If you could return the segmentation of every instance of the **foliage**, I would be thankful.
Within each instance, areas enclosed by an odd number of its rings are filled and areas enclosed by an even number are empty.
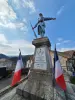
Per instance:
[[[75,76],[71,76],[70,79],[71,83],[74,84],[75,84]]]

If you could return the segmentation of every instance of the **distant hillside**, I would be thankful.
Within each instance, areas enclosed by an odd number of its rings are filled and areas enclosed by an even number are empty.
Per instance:
[[[8,59],[12,61],[14,65],[15,63],[16,65],[17,59],[18,61],[18,56],[12,56],[14,57],[7,56],[4,54],[0,54],[0,59],[4,59],[2,58],[7,59]],[[29,59],[34,55],[22,55],[22,58],[24,65],[26,64],[27,60],[31,60]]]
[[[22,55],[22,59],[24,64],[26,64],[26,61],[30,59],[33,55]],[[18,56],[13,56],[15,57],[10,57],[10,60],[14,62],[16,65],[17,59],[18,61]]]
[[[9,58],[9,57],[3,54],[0,54],[0,59],[5,58]]]

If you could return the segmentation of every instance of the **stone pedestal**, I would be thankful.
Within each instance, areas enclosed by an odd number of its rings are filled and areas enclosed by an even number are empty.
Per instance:
[[[50,55],[49,51],[50,53],[50,49],[51,45],[48,38],[46,37],[42,38],[39,38],[32,41],[32,43],[35,47],[34,58],[34,62],[31,68],[30,73],[30,74],[26,83],[27,84],[20,85],[17,89],[16,93],[19,95],[23,96],[25,99],[26,100],[52,100],[53,96],[53,92],[52,81],[52,68]]]

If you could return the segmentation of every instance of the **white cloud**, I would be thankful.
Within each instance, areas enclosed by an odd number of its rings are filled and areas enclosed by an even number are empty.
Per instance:
[[[25,40],[13,40],[13,42],[12,40],[10,44],[10,42],[5,44],[6,45],[1,45],[0,43],[0,53],[3,53],[9,55],[18,55],[19,51],[18,53],[19,49],[20,48],[22,52],[22,54],[28,55],[26,54],[33,54],[34,52],[34,46],[29,42]]]
[[[4,24],[6,20],[11,19],[15,19],[16,18],[16,14],[11,7],[11,6],[8,5],[8,0],[0,0],[0,20],[3,21]]]
[[[3,54],[7,53],[4,51],[6,51],[10,48],[12,47],[10,46],[9,46],[8,42],[5,36],[5,35],[0,33],[0,53],[5,53]]]
[[[11,0],[14,5],[16,5],[16,8],[19,9],[20,7],[20,0]]]
[[[15,29],[17,28],[20,29],[20,30],[26,32],[24,31],[28,31],[27,22],[25,18],[24,18],[22,22],[21,22],[17,20],[17,21],[16,23],[16,18],[17,18],[16,14],[12,8],[8,3],[8,0],[0,0],[0,27],[8,28]],[[19,40],[13,41],[10,43],[11,42],[7,40],[4,34],[0,34],[0,53],[8,54],[12,55],[16,55],[17,54],[18,56],[18,49],[20,48],[22,50],[23,54],[30,54],[34,52],[34,46],[29,42],[25,40]],[[24,7],[30,9],[30,12],[35,12],[35,6],[33,1],[27,0],[25,4],[25,0],[24,3]],[[19,0],[14,0],[16,4],[18,1],[22,2]]]
[[[21,28],[24,27],[24,23],[17,22],[15,23],[10,23],[12,22],[8,23],[8,24],[4,26],[11,28],[15,28],[13,29],[17,28]]]
[[[56,46],[64,44],[71,43],[71,40],[65,40],[61,38],[58,38],[57,41],[59,42],[55,43],[58,45]]]
[[[11,20],[15,20],[16,18],[16,14],[13,10],[9,4],[8,6],[8,0],[0,0],[0,26],[8,28],[16,28],[14,29],[24,27],[24,23],[20,22],[14,22],[16,23],[12,22],[11,21]]]
[[[24,28],[27,29],[28,29],[26,25],[24,23],[20,22],[13,22],[15,23],[10,22],[5,24],[0,23],[0,26],[7,28],[15,29],[20,28],[26,27]]]
[[[16,9],[21,9],[23,6],[23,8],[27,8],[30,12],[28,13],[35,13],[36,11],[34,0],[12,0],[12,2],[16,7]]]
[[[56,43],[56,45],[60,45],[62,43]]]
[[[0,43],[7,43],[8,42],[4,34],[0,34]]]
[[[66,51],[71,50],[75,50],[75,47],[69,48],[63,48],[65,47],[59,49],[57,50],[63,52]]]
[[[64,40],[60,37],[56,40],[60,41]]]
[[[71,40],[64,40],[63,43],[67,43],[71,42]]]
[[[23,3],[23,7],[28,8],[30,8],[31,11],[29,12],[32,13],[36,12],[35,5],[33,0],[23,0],[24,4]]]
[[[21,27],[20,30],[23,31],[24,34],[27,34],[28,30],[27,26],[23,26],[25,27]]]
[[[33,54],[34,52],[34,48],[35,48],[32,44],[32,43],[26,40],[19,40],[7,41],[7,40],[4,34],[0,34],[0,53],[6,54],[9,55],[18,55],[19,53],[19,48],[20,48],[22,52],[22,56],[24,53],[25,55],[29,54]],[[57,50],[62,52],[63,51],[71,50],[75,50],[75,47],[71,48],[67,47],[69,48],[65,48],[63,47]],[[60,45],[60,43],[59,43],[56,45]]]
[[[27,21],[24,17],[23,21],[26,25],[27,23]]]
[[[57,11],[57,15],[60,15],[64,9],[64,6],[63,6]]]
[[[13,19],[14,21],[17,17],[16,18],[16,14],[8,3],[8,0],[0,0],[0,26],[2,27],[14,29],[20,28],[19,29],[24,27],[27,32],[28,29],[26,23],[27,23],[25,17],[23,21],[25,22],[12,22]],[[16,0],[13,1],[16,2]],[[18,1],[17,0],[17,2],[18,2]]]
[[[23,47],[28,48],[34,48],[34,46],[29,42],[25,40],[14,40],[13,42],[12,40],[11,46],[15,48],[25,48]]]
[[[59,47],[58,51],[62,52],[70,50],[75,50],[75,47],[67,47],[67,44],[74,44],[74,42],[70,40],[65,40],[61,38],[56,39],[59,41],[55,44]],[[66,45],[66,47],[62,47],[65,45]]]

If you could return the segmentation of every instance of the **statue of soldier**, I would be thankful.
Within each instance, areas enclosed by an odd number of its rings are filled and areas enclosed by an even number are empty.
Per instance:
[[[52,20],[56,20],[56,18],[47,18],[43,17],[43,14],[41,13],[40,12],[37,24],[33,27],[32,26],[33,31],[35,27],[36,28],[38,25],[38,35],[41,35],[39,36],[44,37],[45,32],[45,28],[46,26],[44,21]]]

